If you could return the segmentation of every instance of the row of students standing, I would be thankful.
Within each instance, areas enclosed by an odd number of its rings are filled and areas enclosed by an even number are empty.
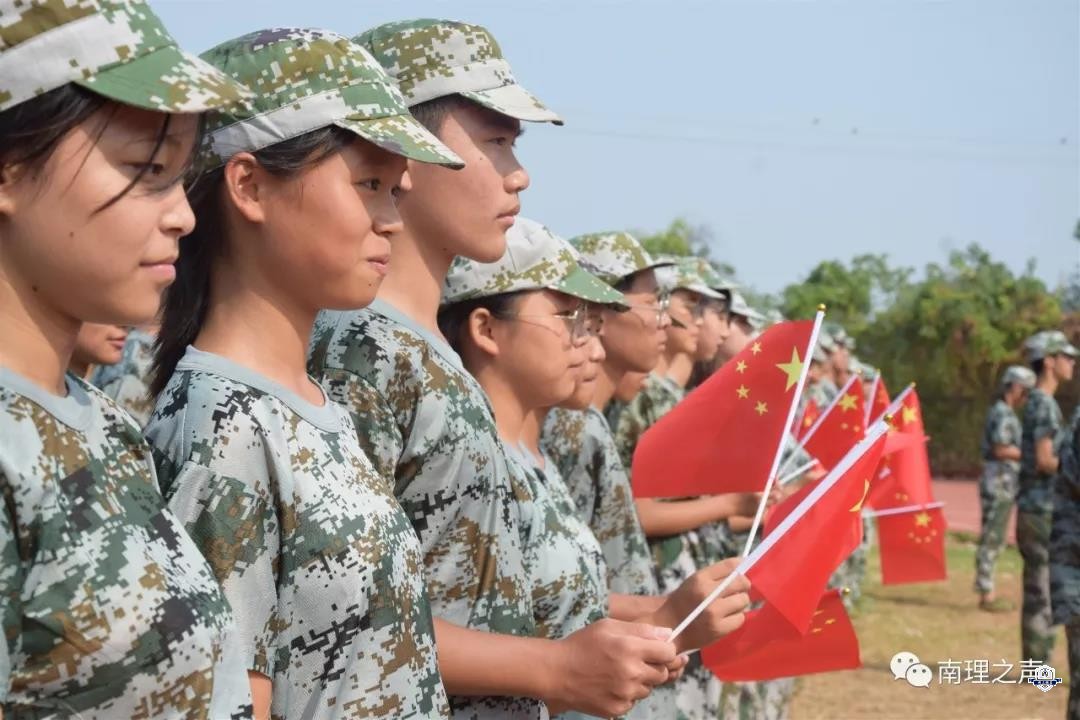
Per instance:
[[[0,54],[0,133],[3,137],[0,392],[0,488],[6,504],[0,516],[0,705],[8,717],[536,717],[562,712],[663,718],[674,709],[653,692],[692,677],[681,654],[738,628],[748,599],[741,579],[675,642],[668,630],[733,570],[733,562],[711,562],[655,595],[646,580],[615,587],[604,548],[641,548],[620,475],[622,525],[635,538],[604,543],[585,531],[556,464],[522,443],[527,416],[569,401],[598,363],[598,317],[660,335],[665,317],[648,260],[623,275],[625,296],[589,273],[558,237],[520,220],[507,240],[529,179],[512,150],[522,121],[561,121],[516,82],[494,38],[479,26],[437,20],[388,24],[351,40],[328,31],[291,28],[254,32],[194,57],[181,52],[144,2],[99,0],[28,7],[10,0],[0,10],[13,24]],[[83,323],[147,324],[160,318],[151,389],[157,403],[145,433],[114,402],[65,370]]]

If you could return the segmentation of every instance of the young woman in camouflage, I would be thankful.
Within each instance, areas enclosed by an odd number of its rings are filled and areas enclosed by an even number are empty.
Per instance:
[[[508,453],[512,475],[534,489],[530,516],[526,524],[526,560],[533,578],[533,598],[538,630],[552,638],[565,637],[604,616],[669,628],[680,621],[734,566],[722,565],[702,570],[667,597],[632,596],[608,592],[606,570],[598,542],[578,516],[572,499],[553,461],[535,457],[521,444],[524,419],[532,412],[565,400],[574,391],[576,368],[583,363],[588,334],[584,303],[622,304],[621,295],[580,267],[570,246],[537,223],[520,218],[507,235],[507,253],[498,263],[486,264],[458,260],[447,277],[439,323],[492,401],[498,430]],[[747,585],[741,578],[731,585],[734,589],[708,609],[706,622],[693,624],[677,643],[681,649],[700,647],[739,626]]]
[[[250,113],[212,113],[199,167],[205,173],[192,195],[200,229],[183,244],[176,285],[166,296],[153,381],[158,405],[147,427],[166,498],[206,556],[234,610],[240,651],[250,678],[256,717],[289,720],[327,717],[406,718],[447,717],[449,709],[437,666],[430,610],[424,589],[420,546],[409,520],[361,449],[349,413],[329,398],[305,370],[307,342],[319,308],[357,308],[371,302],[389,263],[390,236],[402,229],[395,198],[407,187],[406,160],[460,167],[461,161],[415,121],[384,70],[359,45],[328,31],[281,28],[251,33],[208,50],[202,57],[256,92]]]
[[[209,568],[163,500],[138,426],[115,404],[81,379],[66,373],[83,322],[130,324],[149,321],[158,310],[160,295],[173,278],[178,239],[192,230],[193,218],[181,182],[199,138],[199,112],[238,104],[247,92],[207,64],[181,51],[144,2],[96,0],[36,3],[0,0],[0,305],[0,607],[0,714],[7,718],[225,718],[250,714],[250,698],[242,666],[231,650],[229,608]]]

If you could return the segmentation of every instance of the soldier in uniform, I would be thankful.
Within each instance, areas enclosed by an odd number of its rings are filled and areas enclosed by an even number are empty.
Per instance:
[[[307,342],[320,308],[359,308],[372,301],[388,263],[391,236],[402,229],[395,198],[405,181],[406,159],[460,168],[462,161],[413,119],[393,82],[364,49],[335,32],[279,27],[251,33],[216,46],[201,57],[257,91],[251,113],[211,114],[198,169],[204,175],[194,201],[198,228],[185,245],[175,288],[164,301],[153,389],[159,401],[147,428],[165,495],[209,560],[232,606],[258,717],[300,718],[336,712],[373,717],[449,717],[449,708],[438,670],[431,616],[422,578],[420,545],[407,517],[359,445],[350,415],[305,374]]]
[[[394,237],[394,257],[376,300],[366,310],[323,313],[315,326],[308,365],[332,398],[344,403],[352,416],[360,443],[394,491],[420,538],[428,593],[434,614],[440,666],[455,717],[536,718],[545,715],[545,703],[557,710],[574,709],[599,715],[622,714],[636,698],[629,690],[643,647],[658,644],[673,651],[671,643],[643,638],[641,626],[604,619],[555,642],[537,638],[530,582],[522,546],[522,514],[532,501],[530,489],[512,481],[487,397],[438,329],[437,317],[443,280],[456,255],[490,263],[500,258],[529,178],[513,152],[523,121],[562,123],[558,116],[518,83],[495,38],[483,27],[460,22],[424,19],[392,23],[369,30],[357,38],[393,76],[414,115],[467,163],[459,173],[410,163],[411,190],[398,200],[405,228]]]
[[[1009,516],[1015,501],[1020,458],[1021,427],[1016,411],[1025,401],[1036,380],[1035,374],[1024,366],[1010,366],[1002,376],[998,396],[988,412],[981,444],[981,451],[985,464],[980,486],[982,529],[975,560],[976,568],[974,587],[980,597],[979,608],[993,612],[1013,610],[1013,605],[1003,598],[995,597],[993,578],[994,564],[1005,543],[1005,537]]]
[[[153,348],[156,338],[156,325],[132,328],[127,334],[119,360],[112,364],[102,364],[95,368],[89,381],[124,408],[140,426],[145,426],[154,407],[154,401],[149,392],[149,382],[153,358]]]
[[[0,515],[0,712],[6,718],[223,718],[248,716],[252,710],[244,670],[232,649],[230,609],[208,565],[163,501],[141,432],[122,409],[82,379],[66,373],[80,327],[86,322],[126,325],[151,321],[172,278],[177,240],[192,229],[193,217],[180,181],[198,142],[199,114],[211,108],[239,106],[248,92],[207,64],[180,50],[153,12],[141,0],[34,3],[0,0],[4,36],[0,46],[0,211],[4,226],[0,257]]]
[[[1053,623],[1064,625],[1068,649],[1069,675],[1069,697],[1066,717],[1070,720],[1080,719],[1080,407],[1072,416],[1060,450],[1060,470],[1054,483],[1053,516],[1049,550],[1050,564],[1050,591]]]
[[[1054,396],[1060,385],[1073,377],[1077,351],[1060,331],[1045,331],[1035,335],[1025,343],[1025,353],[1038,380],[1025,405],[1022,421],[1021,452],[1017,497],[1017,544],[1024,561],[1023,580],[1023,598],[1021,612],[1022,658],[1045,661],[1050,660],[1055,640],[1053,632],[1049,592],[1048,547],[1053,504],[1052,485],[1059,468],[1059,447],[1063,436],[1062,415]]]

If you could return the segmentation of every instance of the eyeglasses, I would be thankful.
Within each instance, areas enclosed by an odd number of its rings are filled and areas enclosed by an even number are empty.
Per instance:
[[[670,295],[665,293],[658,296],[655,304],[639,304],[627,303],[628,307],[635,310],[647,310],[655,313],[655,319],[658,326],[663,324],[664,317],[669,315],[670,301]]]
[[[551,329],[548,325],[528,321],[551,318],[557,318],[562,320],[573,342],[579,342],[591,336],[598,335],[602,328],[602,324],[590,323],[586,305],[580,305],[572,311],[548,314],[524,314],[512,312],[506,312],[492,313],[496,317],[506,320],[517,320]]]

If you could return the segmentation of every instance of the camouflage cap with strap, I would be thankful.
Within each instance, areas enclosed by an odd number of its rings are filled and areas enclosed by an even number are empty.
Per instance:
[[[731,291],[730,314],[734,316],[739,316],[745,318],[752,328],[759,329],[765,325],[767,318],[761,313],[750,306],[743,295],[737,291]]]
[[[654,260],[635,237],[629,233],[620,231],[587,234],[572,238],[570,242],[595,270],[595,274],[610,285],[614,285],[625,278],[638,272],[671,265],[671,261]]]
[[[380,25],[357,36],[355,40],[366,47],[394,78],[410,106],[452,94],[459,94],[492,110],[523,121],[562,123],[562,119],[517,82],[497,42],[488,30],[478,25],[439,19],[416,19]]]
[[[627,309],[623,295],[580,266],[574,249],[567,242],[536,221],[519,217],[507,233],[507,248],[502,258],[494,263],[481,263],[461,257],[456,258],[447,275],[443,290],[442,304],[446,305],[504,293],[532,290],[553,290],[590,302]]]
[[[711,299],[724,300],[726,295],[713,289],[699,272],[699,266],[696,258],[672,256],[658,256],[656,260],[671,262],[669,266],[659,268],[656,273],[658,282],[662,290],[669,292],[681,289],[690,291]]]
[[[198,58],[182,51],[144,0],[0,0],[0,112],[71,82],[114,101],[149,110],[170,113],[195,113],[215,108],[242,106],[248,90]]]
[[[409,112],[404,99],[384,70],[363,47],[338,34],[325,30],[293,28],[275,28],[255,32],[224,42],[200,56],[255,92],[252,108],[241,112],[216,112],[209,115],[207,139],[198,164],[203,171],[217,167],[237,152],[252,152],[330,125],[343,128],[390,152],[421,162],[463,167],[461,159],[423,127]]]

